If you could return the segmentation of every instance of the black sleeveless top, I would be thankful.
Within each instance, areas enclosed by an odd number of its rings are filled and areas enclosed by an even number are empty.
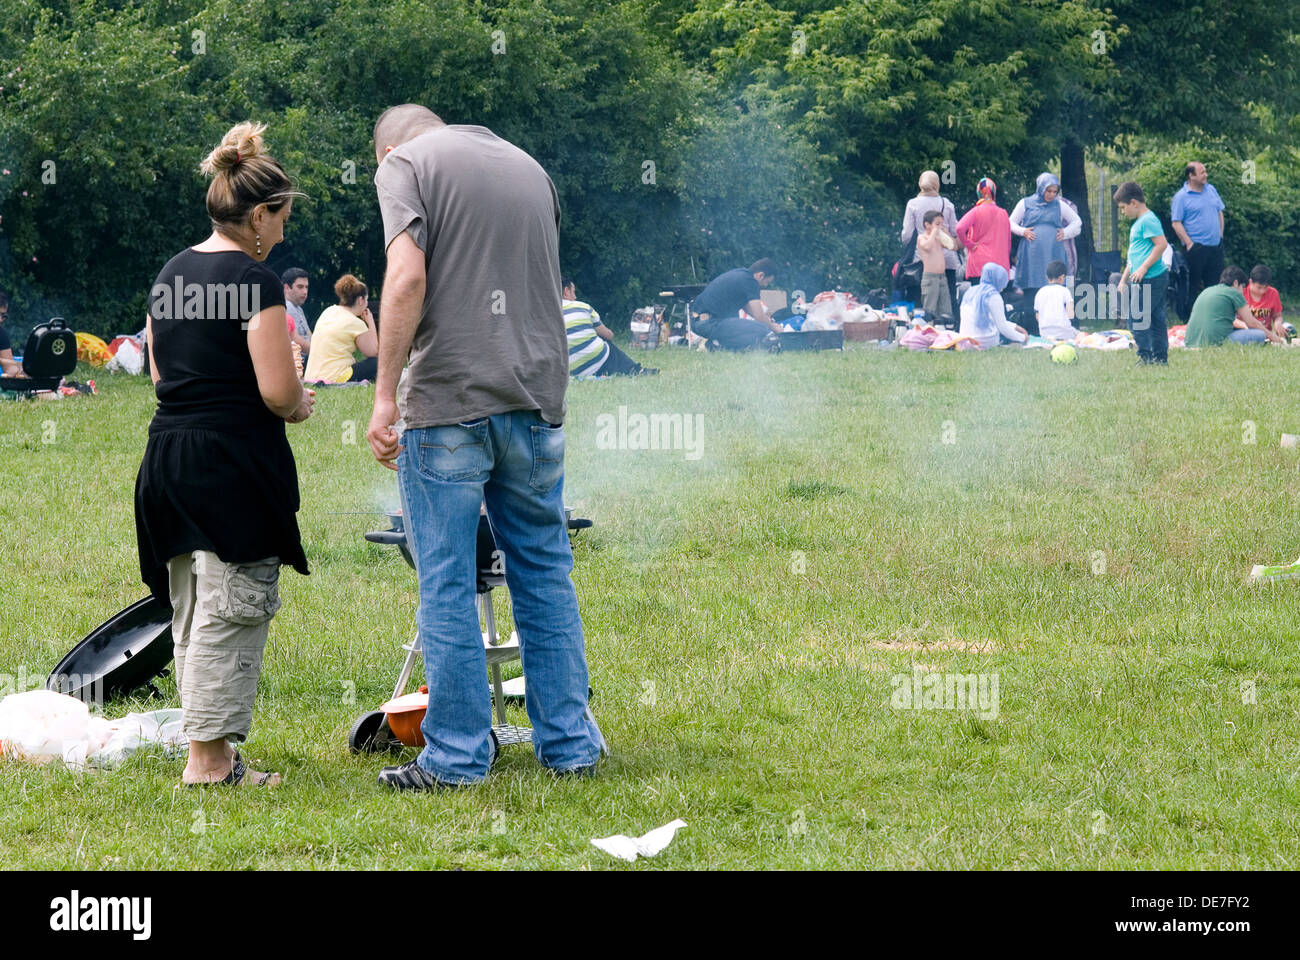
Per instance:
[[[154,361],[161,378],[155,388],[158,402],[135,487],[136,526],[142,578],[159,601],[170,604],[167,564],[171,558],[203,548],[229,563],[251,562],[274,556],[304,574],[309,573],[295,516],[300,504],[295,463],[282,420],[266,407],[259,390],[247,343],[247,323],[261,310],[285,303],[280,279],[270,270],[240,251],[200,252],[188,248],[166,263],[149,296]]]

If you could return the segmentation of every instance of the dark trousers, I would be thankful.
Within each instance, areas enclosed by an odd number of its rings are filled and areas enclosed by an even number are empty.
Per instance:
[[[608,342],[608,355],[597,371],[597,376],[620,375],[634,375],[641,372],[643,368],[641,364],[630,357],[612,342]]]
[[[363,360],[353,365],[349,382],[358,382],[364,380],[377,381],[377,366],[378,362],[377,357],[363,359]]]
[[[769,327],[755,321],[734,316],[725,318],[710,317],[706,320],[696,320],[692,326],[693,332],[709,340],[716,341],[725,350],[743,350],[757,348],[770,331]]]
[[[1143,363],[1167,363],[1168,349],[1168,336],[1166,318],[1166,297],[1170,274],[1166,271],[1153,278],[1145,278],[1139,283],[1129,282],[1129,328],[1133,334],[1138,350],[1138,360]],[[1142,291],[1139,300],[1136,296],[1140,287]]]
[[[1184,251],[1189,271],[1189,303],[1193,303],[1198,295],[1207,287],[1217,284],[1225,265],[1225,259],[1222,243],[1212,246],[1205,246],[1194,242],[1192,247]]]
[[[1040,336],[1040,330],[1036,316],[1034,305],[1038,288],[1024,288],[1020,303],[1020,307],[1015,316],[1015,322],[1024,328],[1032,336]]]
[[[949,288],[950,302],[952,306],[954,321],[959,324],[960,317],[959,310],[959,303],[956,291],[957,272],[954,268],[945,270],[947,283]]]

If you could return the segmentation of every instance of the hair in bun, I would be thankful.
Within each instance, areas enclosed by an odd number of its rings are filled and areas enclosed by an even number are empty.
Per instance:
[[[209,214],[215,228],[244,225],[255,206],[265,203],[271,212],[278,212],[292,196],[299,196],[281,165],[268,153],[263,138],[266,124],[247,121],[233,126],[200,164],[200,172],[212,179],[207,192],[206,203]]]

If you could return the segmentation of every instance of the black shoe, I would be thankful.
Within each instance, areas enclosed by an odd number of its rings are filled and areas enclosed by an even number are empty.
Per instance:
[[[562,777],[566,778],[583,779],[594,777],[596,770],[597,763],[593,763],[588,765],[561,770],[550,768],[552,773],[558,778]]]
[[[378,784],[400,791],[430,791],[442,789],[452,789],[468,784],[454,783],[441,780],[419,767],[417,759],[398,766],[384,767],[378,775]]]
[[[636,371],[634,375],[641,376],[658,375],[661,371],[657,368],[642,367]]]
[[[410,790],[419,791],[427,791],[443,789],[453,789],[471,785],[477,781],[448,782],[443,780],[419,767],[417,759],[398,766],[384,767],[378,775],[378,784],[400,791]],[[492,750],[489,766],[489,773],[498,758],[500,747],[495,731],[490,731],[490,739]]]

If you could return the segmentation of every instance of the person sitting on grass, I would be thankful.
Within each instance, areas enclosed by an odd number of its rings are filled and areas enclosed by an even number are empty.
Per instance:
[[[1286,338],[1282,326],[1282,305],[1279,292],[1271,284],[1272,276],[1270,268],[1261,264],[1252,268],[1249,277],[1249,282],[1243,292],[1247,304],[1252,314],[1264,328],[1281,337]],[[1246,328],[1242,321],[1238,320],[1234,322],[1234,328]]]
[[[997,263],[984,263],[980,276],[980,283],[963,297],[960,308],[961,318],[959,334],[974,338],[982,348],[996,347],[1004,343],[1018,343],[1023,345],[1028,339],[1028,333],[1024,328],[1007,320],[1002,292],[1009,280],[1008,270]]]
[[[1221,274],[1219,283],[1202,291],[1195,301],[1187,327],[1185,343],[1187,347],[1218,346],[1228,342],[1247,344],[1261,344],[1267,342],[1285,344],[1285,339],[1264,326],[1252,313],[1245,299],[1244,290],[1248,281],[1246,273],[1239,266],[1229,265]],[[1243,329],[1234,329],[1234,318],[1245,324]]]
[[[6,294],[0,293],[0,376],[17,377],[25,376],[21,365],[13,358],[11,337],[4,328],[4,324],[7,318],[10,304]]]
[[[576,289],[573,279],[566,277],[562,279],[563,295],[562,305],[569,348],[570,376],[575,379],[593,379],[598,377],[620,375],[647,375],[659,373],[658,369],[646,368],[632,359],[613,343],[613,334],[601,321],[599,315],[591,305],[576,299]]]
[[[290,340],[297,344],[303,358],[307,358],[310,353],[311,331],[303,307],[309,294],[309,279],[306,271],[298,267],[288,268],[281,276],[286,303]]]
[[[1066,284],[1067,265],[1061,260],[1053,260],[1046,265],[1045,273],[1048,283],[1038,289],[1034,301],[1034,310],[1039,326],[1041,336],[1057,340],[1073,340],[1080,332],[1071,323],[1075,316],[1073,298]]]
[[[344,274],[334,286],[339,302],[323,311],[316,324],[312,338],[312,347],[303,379],[310,382],[344,383],[376,380],[377,371],[378,338],[375,322],[368,307],[368,287],[352,274]],[[355,363],[354,351],[360,351],[366,359]]]

